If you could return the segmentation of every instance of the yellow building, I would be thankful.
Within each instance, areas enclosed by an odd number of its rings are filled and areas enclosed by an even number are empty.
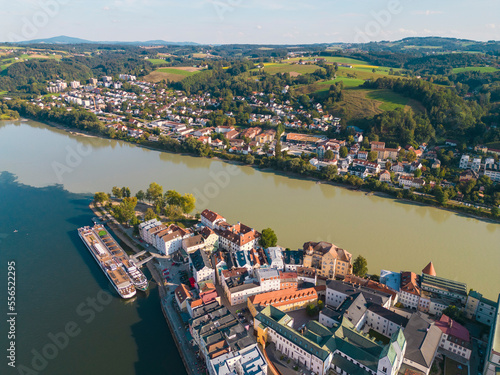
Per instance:
[[[324,277],[332,279],[335,278],[343,278],[347,275],[352,273],[352,255],[343,249],[339,248],[332,244],[323,241],[321,242],[308,242],[303,245],[304,255],[303,265],[306,267],[314,268],[318,270],[318,275]]]

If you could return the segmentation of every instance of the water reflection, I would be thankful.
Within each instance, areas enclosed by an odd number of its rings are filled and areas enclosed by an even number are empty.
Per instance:
[[[327,184],[318,184],[314,181],[250,167],[231,164],[223,161],[155,151],[121,142],[75,136],[36,122],[0,127],[0,168],[17,174],[22,182],[38,186],[45,186],[58,182],[50,166],[51,161],[64,159],[64,146],[78,147],[81,142],[95,142],[102,147],[83,159],[82,163],[64,176],[63,187],[74,192],[110,191],[112,186],[129,186],[133,193],[140,189],[145,190],[151,181],[155,181],[164,186],[164,190],[173,189],[183,193],[194,193],[199,197],[197,211],[210,208],[221,213],[231,222],[240,221],[260,229],[271,227],[277,232],[280,245],[296,249],[309,240],[327,240],[345,248],[356,256],[362,253],[368,260],[370,271],[378,273],[381,268],[398,270],[416,267],[415,271],[420,271],[431,257],[443,277],[461,274],[471,282],[470,286],[485,293],[493,291],[495,283],[484,279],[481,272],[470,272],[471,269],[482,269],[484,273],[495,275],[496,267],[491,261],[485,264],[469,250],[479,247],[490,257],[497,255],[500,241],[500,225],[468,218],[462,215],[377,194],[371,195]],[[496,285],[500,285],[500,276],[497,272]],[[461,255],[459,260],[455,255],[458,251]],[[34,160],[43,167],[34,164]]]

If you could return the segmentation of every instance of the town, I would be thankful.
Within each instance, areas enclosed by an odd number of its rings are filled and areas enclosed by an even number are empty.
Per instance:
[[[191,373],[228,374],[284,374],[291,373],[314,374],[402,374],[409,375],[442,373],[444,366],[457,374],[495,374],[500,364],[500,299],[493,301],[482,296],[480,292],[468,289],[465,283],[440,277],[431,261],[420,272],[381,270],[380,275],[368,275],[366,261],[360,256],[354,259],[348,251],[328,242],[306,242],[297,250],[280,248],[273,230],[267,229],[260,232],[242,223],[230,224],[218,213],[205,209],[194,227],[183,228],[175,224],[165,225],[156,218],[139,223],[139,235],[151,251],[165,257],[166,262],[158,264],[173,298],[171,306],[164,301],[164,307],[176,313],[185,326],[185,332],[176,334],[190,343],[189,350],[195,351],[202,362],[201,368],[191,369]]]
[[[100,79],[92,78],[84,86],[78,81],[65,82],[61,80],[49,83],[47,91],[53,93],[30,101],[40,109],[62,108],[70,112],[76,108],[82,108],[97,116],[108,136],[171,151],[181,150],[204,156],[236,160],[262,167],[269,167],[351,186],[360,187],[430,204],[436,204],[494,218],[500,217],[500,194],[496,185],[500,180],[500,150],[478,145],[471,147],[452,139],[446,139],[442,144],[430,146],[426,143],[402,146],[379,141],[378,136],[365,133],[363,129],[345,125],[341,119],[324,112],[321,103],[311,103],[313,110],[306,110],[301,103],[279,100],[265,92],[254,92],[248,96],[211,97],[210,93],[187,95],[184,91],[168,89],[164,84],[137,80],[136,75],[120,74],[116,77],[104,76]],[[230,107],[248,106],[252,112],[231,112]],[[286,94],[290,88],[286,85],[281,93]],[[242,121],[246,123],[247,127],[236,126]],[[276,164],[275,159],[286,161]]]

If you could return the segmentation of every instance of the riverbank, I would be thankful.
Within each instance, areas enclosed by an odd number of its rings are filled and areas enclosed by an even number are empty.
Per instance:
[[[302,180],[315,181],[316,183],[327,184],[353,191],[368,192],[372,192],[378,196],[386,198],[396,199],[418,205],[424,205],[433,207],[467,217],[485,221],[491,223],[500,223],[500,217],[495,217],[490,213],[476,208],[472,206],[467,206],[458,202],[446,203],[443,205],[437,203],[433,195],[419,193],[414,193],[409,190],[387,186],[383,182],[378,189],[373,189],[368,185],[372,182],[364,182],[362,186],[353,185],[347,181],[337,181],[342,178],[337,176],[335,180],[326,180],[318,177],[287,170],[273,168],[272,166],[261,167],[255,164],[261,160],[256,158],[254,164],[249,164],[239,160],[235,160],[236,155],[224,154],[230,158],[222,157],[222,153],[217,153],[212,156],[203,156],[206,158],[240,166],[248,166],[260,171]],[[115,139],[102,134],[98,134],[80,129],[66,126],[50,121],[41,121],[45,124],[75,135],[113,140],[118,140],[132,144],[149,150],[197,157],[201,156],[193,153],[180,151],[178,152],[155,146],[152,141],[146,144],[128,139]]]
[[[167,304],[173,300],[169,298],[171,290],[175,290],[175,285],[166,285],[163,280],[160,269],[152,264],[155,260],[145,263],[154,281],[157,285],[160,299],[160,307],[175,343],[185,368],[189,375],[201,375],[192,364],[196,361],[195,355],[183,338],[180,334],[180,331],[175,329],[179,323],[175,318],[173,308]],[[138,253],[146,249],[127,234],[124,228],[112,218],[106,225],[113,233],[117,237],[131,249],[134,253]],[[98,218],[105,218],[107,214],[109,216],[111,215],[101,207],[97,207],[93,202],[88,206]]]

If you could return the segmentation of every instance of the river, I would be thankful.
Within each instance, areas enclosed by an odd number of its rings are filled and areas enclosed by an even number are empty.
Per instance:
[[[370,272],[379,273],[381,269],[419,271],[432,259],[439,276],[462,281],[491,299],[496,299],[500,288],[500,225],[435,208],[357,192],[337,187],[214,160],[154,151],[119,141],[76,135],[33,121],[0,121],[0,171],[9,172],[18,182],[8,182],[22,188],[9,199],[16,201],[3,202],[2,223],[6,228],[0,228],[0,233],[8,234],[1,244],[13,258],[19,257],[20,273],[26,262],[32,264],[26,281],[19,280],[20,286],[28,282],[34,286],[24,295],[31,300],[22,302],[29,309],[35,309],[29,316],[47,315],[57,323],[62,319],[51,318],[64,309],[74,313],[77,305],[106,285],[106,279],[98,277],[100,272],[75,236],[77,226],[90,224],[91,212],[85,207],[96,190],[110,192],[113,186],[128,186],[134,193],[155,181],[166,189],[174,189],[182,193],[193,193],[197,198],[197,211],[209,208],[225,216],[229,222],[240,221],[259,230],[269,227],[274,229],[282,246],[297,249],[306,241],[330,241],[356,255],[361,254],[367,259]],[[157,352],[157,324],[161,324],[161,335],[167,336],[155,292],[128,305],[122,301],[115,301],[103,311],[100,331],[89,333],[93,345],[77,346],[82,355],[91,357],[109,340],[122,348],[121,354],[113,353],[109,361],[128,362],[119,373],[134,373],[138,363],[143,363],[137,356],[138,348],[148,344],[147,335],[138,330],[135,334],[129,330],[139,324],[154,337],[143,353]],[[23,189],[52,193],[45,201],[33,206],[25,202],[22,193]],[[25,221],[32,239],[21,247],[17,241],[24,233],[10,233]],[[7,219],[5,208],[19,214],[19,221],[14,225]],[[54,288],[80,276],[82,280],[71,281],[78,287],[70,290]],[[44,334],[55,328],[37,327],[42,344]],[[154,320],[140,315],[144,313],[154,315]],[[6,198],[0,187],[0,200]],[[40,304],[49,311],[34,308]],[[57,251],[50,245],[59,244]],[[157,309],[156,315],[148,309]],[[123,321],[115,322],[113,316]]]

